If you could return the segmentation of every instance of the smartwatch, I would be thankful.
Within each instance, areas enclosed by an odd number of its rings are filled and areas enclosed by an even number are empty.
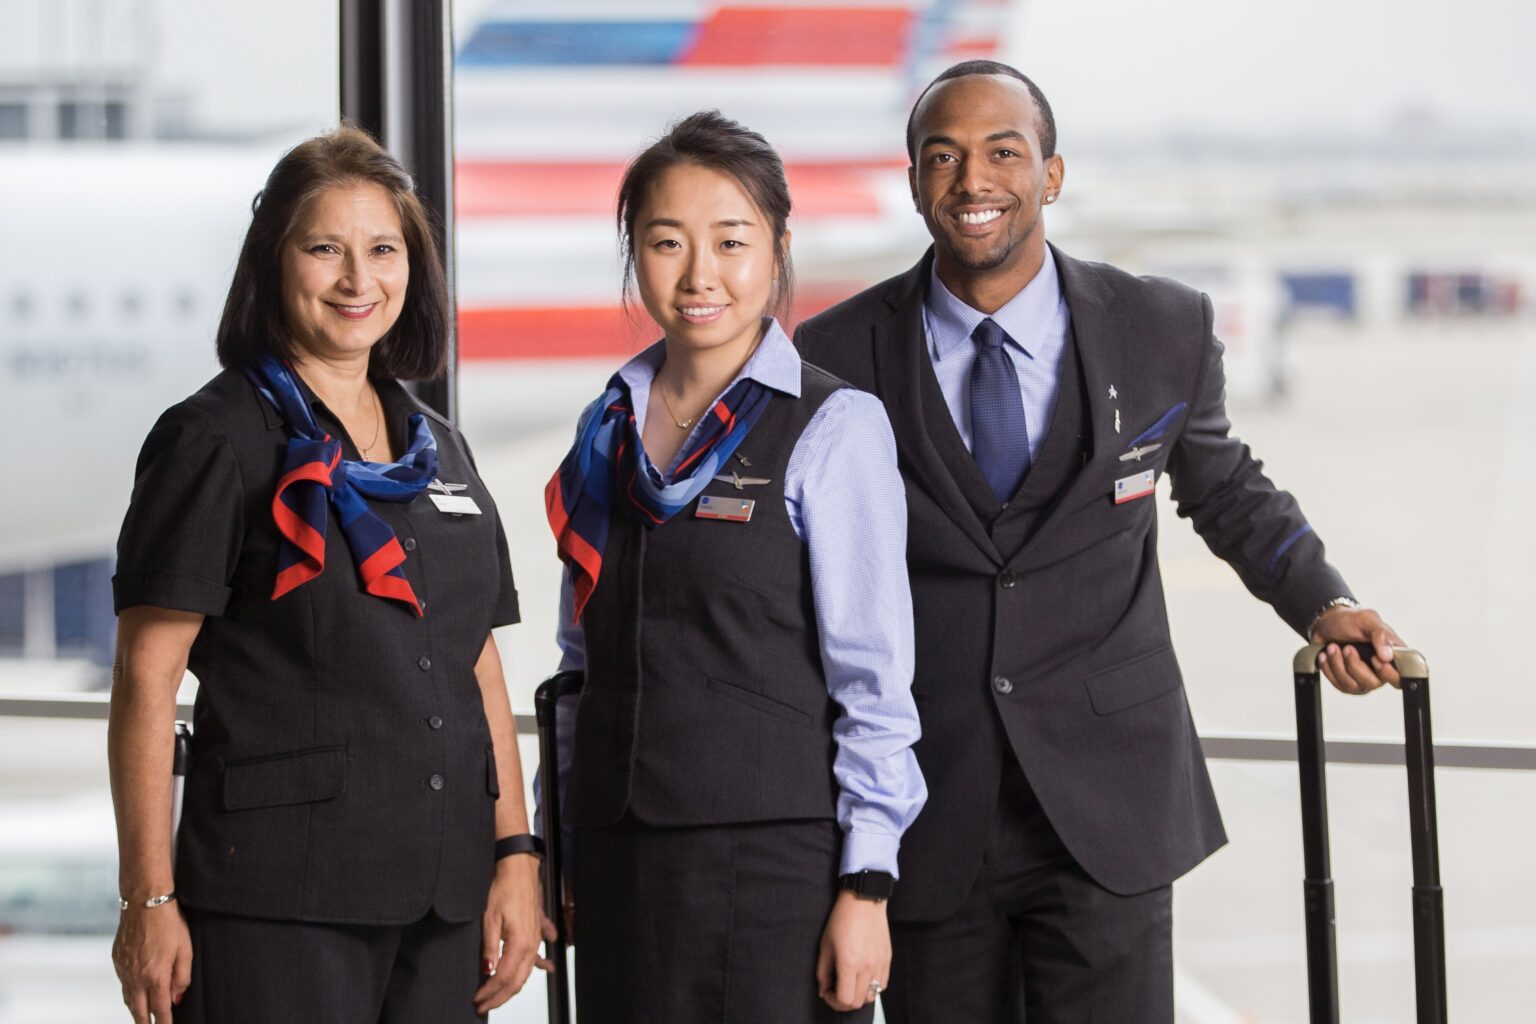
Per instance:
[[[894,889],[895,879],[891,873],[882,871],[865,870],[840,876],[838,889],[854,892],[859,898],[882,902],[890,898]]]

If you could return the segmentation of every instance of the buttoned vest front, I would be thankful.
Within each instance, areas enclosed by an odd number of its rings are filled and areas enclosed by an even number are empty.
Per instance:
[[[714,479],[703,493],[717,503],[753,501],[749,522],[699,519],[697,499],[660,528],[648,529],[616,503],[598,584],[585,610],[586,678],[579,705],[573,767],[565,806],[571,824],[590,826],[614,823],[629,813],[646,824],[667,826],[835,817],[837,789],[832,773],[834,704],[829,698],[821,663],[807,547],[796,534],[785,505],[785,474],[792,452],[817,410],[843,383],[806,364],[799,398],[778,392],[721,474],[736,474],[742,482]]]

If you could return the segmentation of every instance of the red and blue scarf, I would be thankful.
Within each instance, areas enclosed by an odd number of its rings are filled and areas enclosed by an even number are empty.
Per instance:
[[[571,572],[574,594],[574,617],[578,621],[600,575],[616,485],[621,503],[647,528],[658,528],[699,495],[739,446],[768,404],[771,390],[751,378],[741,378],[716,402],[699,426],[695,447],[676,469],[671,483],[663,483],[644,454],[628,385],[617,374],[581,423],[576,441],[545,489],[546,510],[561,558]]]
[[[273,601],[320,575],[324,568],[328,504],[335,507],[344,538],[354,558],[365,590],[372,595],[405,603],[419,616],[424,612],[401,568],[406,556],[392,529],[370,509],[365,498],[404,503],[416,498],[436,477],[438,468],[436,442],[424,415],[418,412],[409,417],[410,439],[406,453],[396,463],[386,464],[342,459],[342,444],[320,429],[289,365],[270,356],[245,374],[285,421],[290,433],[284,464],[270,508],[281,537]]]

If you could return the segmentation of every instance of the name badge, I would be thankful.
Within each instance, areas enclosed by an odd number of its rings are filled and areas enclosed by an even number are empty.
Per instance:
[[[695,514],[696,518],[723,521],[743,523],[749,522],[755,506],[755,500],[727,497],[714,497],[706,495],[699,498]]]
[[[428,496],[440,512],[456,515],[479,515],[483,513],[472,497],[464,495],[452,495],[432,494]]]
[[[1113,492],[1114,501],[1117,505],[1152,494],[1155,489],[1156,470],[1148,470],[1115,481]]]

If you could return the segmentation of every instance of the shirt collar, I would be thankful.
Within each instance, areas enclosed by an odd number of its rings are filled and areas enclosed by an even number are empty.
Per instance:
[[[801,392],[801,361],[798,351],[774,317],[764,317],[764,335],[753,353],[733,380],[722,390],[722,394],[741,379],[750,378],[767,387],[797,398]],[[618,373],[633,395],[642,392],[648,394],[652,381],[665,359],[665,341],[661,339],[622,365]]]
[[[1053,322],[1063,297],[1054,255],[1047,246],[1042,265],[1032,280],[1003,306],[989,316],[1007,333],[1010,341],[1033,358],[1031,346],[1045,328]],[[975,328],[990,315],[972,308],[953,294],[940,280],[935,263],[931,268],[925,307],[932,358],[941,361],[963,343],[969,344]]]

